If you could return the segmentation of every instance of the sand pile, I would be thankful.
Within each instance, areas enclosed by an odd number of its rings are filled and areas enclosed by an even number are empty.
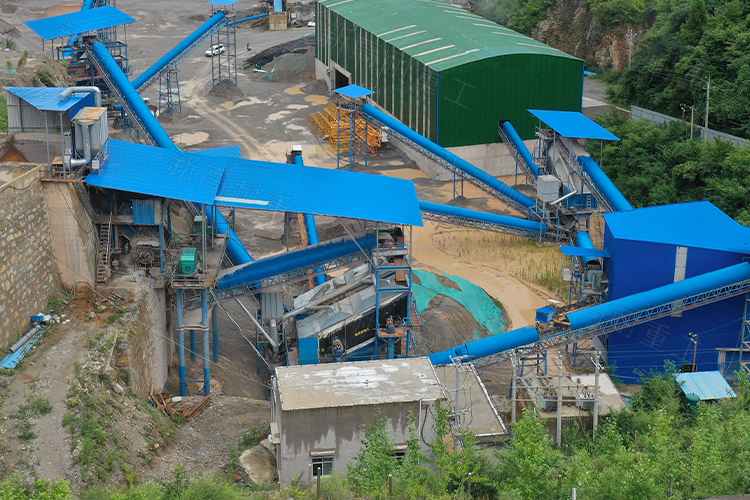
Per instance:
[[[244,96],[244,94],[234,83],[229,80],[222,80],[208,92],[215,96],[224,98],[239,97]]]

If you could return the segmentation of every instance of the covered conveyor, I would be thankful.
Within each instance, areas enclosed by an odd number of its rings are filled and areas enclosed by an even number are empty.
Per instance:
[[[343,265],[348,265],[354,262],[367,259],[370,251],[377,246],[377,239],[375,234],[370,234],[353,239],[349,238],[320,243],[256,261],[251,263],[222,270],[217,277],[217,288],[221,291],[232,290],[236,292],[244,290],[254,290],[307,277],[309,271],[322,272]]]
[[[305,229],[309,245],[315,245],[320,243],[315,218],[313,214],[303,214]],[[326,280],[324,274],[316,274],[314,279],[316,285],[322,285]],[[303,158],[301,154],[296,154],[293,159],[295,165],[304,166]]]
[[[521,166],[529,178],[533,183],[540,173],[539,169],[534,160],[530,152],[510,121],[501,121],[499,128],[499,132],[504,142],[515,159],[517,164]]]
[[[544,223],[463,208],[419,200],[419,206],[425,219],[468,227],[529,238],[540,238],[546,235],[547,227]]]
[[[536,201],[511,187],[451,152],[419,134],[391,116],[369,104],[365,104],[361,111],[372,119],[388,127],[393,135],[401,138],[417,149],[425,151],[439,160],[441,164],[455,173],[483,190],[489,194],[502,200],[518,209],[523,213],[533,212],[536,207]]]
[[[215,13],[212,17],[186,38],[147,69],[138,77],[132,83],[132,87],[139,92],[142,91],[154,82],[171,66],[176,65],[195,50],[222,27],[226,24],[226,14],[221,11]]]
[[[546,337],[534,339],[530,329],[537,333],[537,328],[529,327],[479,340],[429,356],[434,364],[449,364],[454,357],[462,356],[467,360],[482,360],[477,364],[484,365],[505,361],[514,353],[524,356],[544,351],[574,342],[625,329],[663,317],[750,292],[750,263],[743,263],[700,275],[677,282],[570,313],[560,325],[568,324]]]
[[[585,173],[607,199],[612,207],[616,211],[621,211],[632,210],[633,207],[595,161],[589,156],[578,156],[578,161],[582,166]]]

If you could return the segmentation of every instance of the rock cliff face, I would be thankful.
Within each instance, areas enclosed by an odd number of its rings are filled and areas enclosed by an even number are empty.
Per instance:
[[[547,18],[537,24],[531,33],[534,38],[586,61],[587,69],[596,70],[612,69],[621,70],[626,69],[628,65],[629,50],[628,27],[621,26],[615,27],[603,26],[588,8],[586,0],[563,0],[557,2],[553,8],[549,9]],[[633,51],[635,51],[644,33],[643,27],[633,26],[635,37],[633,41]]]

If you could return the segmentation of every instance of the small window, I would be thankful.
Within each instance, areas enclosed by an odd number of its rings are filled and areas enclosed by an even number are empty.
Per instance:
[[[406,450],[398,450],[393,453],[393,457],[400,463],[402,463],[406,455]]]
[[[317,457],[312,459],[312,463],[313,473],[314,476],[330,476],[333,470],[333,457]]]

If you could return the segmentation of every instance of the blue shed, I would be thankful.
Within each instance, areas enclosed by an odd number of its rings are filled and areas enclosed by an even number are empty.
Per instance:
[[[609,283],[605,299],[613,300],[721,269],[750,260],[750,229],[739,224],[708,201],[652,207],[606,214],[604,248],[611,255],[604,263]],[[604,340],[610,365],[616,367],[617,375],[629,383],[637,379],[636,372],[662,368],[666,360],[672,360],[677,366],[693,364],[694,345],[688,334],[698,334],[697,363],[699,370],[718,370],[718,350],[739,347],[745,297],[739,296],[671,316],[665,317],[611,334]]]

